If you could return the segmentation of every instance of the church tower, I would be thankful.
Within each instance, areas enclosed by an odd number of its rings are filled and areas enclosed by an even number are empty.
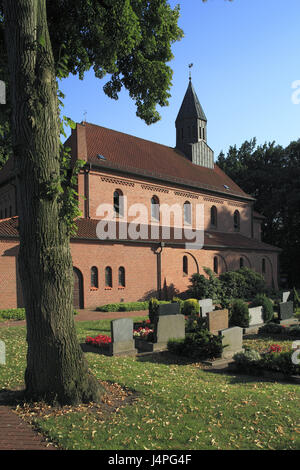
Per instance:
[[[193,86],[190,77],[188,87],[175,122],[176,132],[176,148],[182,152],[189,160],[198,165],[214,169],[214,156],[213,152],[207,144],[207,119]]]

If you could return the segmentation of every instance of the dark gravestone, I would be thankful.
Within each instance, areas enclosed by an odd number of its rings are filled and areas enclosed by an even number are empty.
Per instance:
[[[279,316],[280,320],[287,320],[293,317],[294,313],[293,304],[292,300],[287,302],[283,302],[279,303]]]
[[[180,314],[180,306],[178,303],[174,302],[175,303],[163,304],[159,305],[158,310],[158,316],[172,315],[176,315]]]

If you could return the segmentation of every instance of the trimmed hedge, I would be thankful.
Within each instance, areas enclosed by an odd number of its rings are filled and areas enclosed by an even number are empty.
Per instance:
[[[108,312],[137,311],[148,310],[149,306],[149,301],[144,301],[146,302],[130,302],[124,303],[124,302],[108,304],[102,306],[96,307],[96,311],[104,312]]]
[[[249,327],[249,323],[250,319],[249,311],[247,303],[240,299],[235,299],[232,303],[231,305],[229,322],[230,326],[238,326],[244,328],[245,328]]]
[[[274,372],[279,372],[287,376],[292,375],[300,375],[300,365],[294,364],[292,361],[292,357],[293,351],[284,352],[276,353],[268,353],[260,355],[257,351],[251,350],[247,350],[247,351],[240,353],[235,354],[233,357],[235,364],[239,370],[248,373],[259,373],[263,370]]]
[[[25,320],[26,318],[25,312],[25,308],[16,308],[14,309],[6,309],[0,310],[0,319],[9,320],[13,320],[18,321]],[[73,311],[74,315],[76,315],[79,313],[75,310]]]
[[[271,336],[284,336],[285,339],[300,339],[300,326],[298,325],[293,325],[289,327],[284,326],[276,323],[271,323],[271,322],[259,328],[258,332],[260,335]]]
[[[13,309],[6,309],[0,310],[0,318],[7,320],[25,320],[25,309],[23,308],[17,308]]]
[[[200,309],[199,302],[197,299],[192,299],[192,298],[184,301],[181,313],[187,316],[194,315],[200,314],[199,313]]]

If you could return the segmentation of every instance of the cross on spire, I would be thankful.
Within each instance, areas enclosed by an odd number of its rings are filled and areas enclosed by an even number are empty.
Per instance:
[[[188,65],[189,69],[189,79],[191,82],[191,68],[193,67],[193,63],[191,63]]]

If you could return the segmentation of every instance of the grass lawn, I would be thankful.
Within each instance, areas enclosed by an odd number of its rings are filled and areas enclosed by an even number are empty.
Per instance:
[[[177,360],[170,355],[139,357],[109,357],[91,353],[85,353],[91,370],[100,380],[115,383],[134,392],[131,402],[118,407],[114,412],[104,413],[96,407],[86,406],[53,410],[45,406],[19,407],[19,412],[27,416],[29,411],[35,426],[63,449],[140,450],[257,449],[300,449],[299,429],[300,417],[300,386],[295,384],[278,383],[254,377],[215,373],[204,369],[201,364]],[[0,390],[22,387],[26,356],[25,327],[0,327],[0,339],[6,342],[7,365],[0,365]],[[76,322],[80,342],[84,342],[85,337],[100,334],[110,334],[110,320],[93,322]],[[249,338],[246,344],[259,350],[266,349],[273,341],[265,338],[260,340]],[[287,348],[290,342],[285,341],[278,343]]]

